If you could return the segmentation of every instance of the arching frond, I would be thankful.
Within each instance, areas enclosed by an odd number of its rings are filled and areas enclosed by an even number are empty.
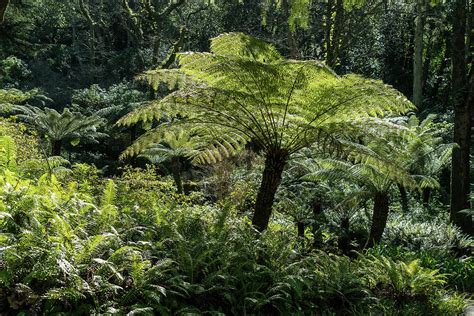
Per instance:
[[[213,39],[211,43],[211,51],[217,55],[224,55],[237,56],[251,59],[260,62],[272,62],[284,59],[274,46],[250,36],[240,33],[225,33]]]
[[[141,156],[146,158],[153,163],[159,163],[177,157],[189,158],[194,164],[208,164],[217,162],[234,155],[240,150],[246,142],[246,138],[239,134],[231,130],[227,131],[220,130],[219,133],[211,131],[207,128],[190,125],[183,122],[180,124],[173,124],[165,123],[151,130],[142,136],[123,153],[122,157],[139,154]]]
[[[104,137],[107,135],[97,131],[97,128],[104,123],[103,119],[97,116],[85,116],[77,112],[73,112],[66,108],[60,113],[54,109],[46,108],[42,109],[32,106],[27,105],[23,106],[16,106],[12,109],[16,112],[21,113],[17,115],[18,119],[23,120],[27,123],[35,127],[38,132],[49,137],[51,140],[71,140],[80,139],[89,142],[97,142],[97,138]]]
[[[156,89],[161,81],[170,84],[172,90],[177,87],[175,83],[180,74],[190,81],[160,100],[154,101],[122,118],[118,124],[129,125],[142,121],[147,122],[156,121],[166,117],[178,117],[189,126],[206,127],[200,135],[214,131],[218,133],[231,131],[255,142],[265,151],[279,150],[291,154],[316,143],[321,151],[342,151],[344,139],[353,142],[355,137],[380,136],[380,129],[400,131],[400,125],[378,119],[388,114],[403,113],[413,108],[413,104],[396,90],[380,81],[367,79],[356,75],[338,76],[323,63],[314,60],[300,61],[283,59],[272,45],[240,33],[227,33],[212,39],[210,53],[185,53],[179,55],[179,70],[155,70],[141,75]],[[141,136],[124,154],[137,154],[147,146],[160,140],[160,127]],[[222,154],[220,147],[210,142],[207,153]],[[212,161],[211,156],[204,160]]]
[[[16,165],[16,158],[17,150],[16,145],[13,139],[9,136],[0,136],[0,169],[11,169],[9,170],[15,169]]]

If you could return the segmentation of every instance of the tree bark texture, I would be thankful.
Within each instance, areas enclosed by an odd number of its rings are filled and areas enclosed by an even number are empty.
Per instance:
[[[451,192],[451,211],[450,215],[452,222],[461,228],[463,232],[473,234],[473,225],[471,216],[466,215],[460,212],[470,207],[470,150],[471,118],[472,88],[473,82],[472,77],[469,84],[470,85],[468,94],[466,55],[466,45],[465,41],[466,29],[466,17],[467,5],[466,0],[456,0],[453,19],[452,50],[452,87],[454,110],[454,142],[460,146],[453,150],[452,159]]]
[[[5,14],[9,4],[10,0],[0,0],[0,23],[3,23]]]
[[[174,179],[178,194],[183,194],[183,186],[182,182],[181,173],[182,165],[179,157],[175,157],[171,159],[171,164],[172,174]]]
[[[401,185],[398,185],[400,195],[401,203],[401,207],[403,212],[409,212],[409,205],[408,194],[405,187]]]
[[[62,141],[60,140],[52,140],[51,143],[51,155],[54,156],[60,156],[61,154],[62,145]]]
[[[426,210],[429,206],[430,199],[431,193],[431,189],[429,188],[424,188],[422,192],[422,200],[423,206]]]
[[[389,198],[388,193],[384,192],[380,192],[375,195],[374,200],[374,206],[371,227],[367,244],[368,247],[371,247],[380,242],[384,231],[386,226],[389,210]]]
[[[423,71],[423,45],[424,23],[424,0],[417,0],[416,7],[415,31],[414,46],[413,71],[413,103],[419,108],[421,108],[423,95],[422,93]]]
[[[252,223],[256,229],[260,232],[264,231],[268,226],[269,220],[271,216],[275,195],[281,182],[283,171],[288,159],[288,152],[281,150],[276,150],[266,153],[265,166],[261,183],[257,196]]]

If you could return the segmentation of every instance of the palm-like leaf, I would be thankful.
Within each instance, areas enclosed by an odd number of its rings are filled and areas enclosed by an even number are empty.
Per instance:
[[[187,80],[185,85],[159,102],[154,102],[121,120],[120,123],[130,125],[139,121],[157,119],[166,114],[179,114],[194,123],[234,130],[246,138],[255,140],[264,148],[287,148],[290,153],[298,150],[339,131],[343,131],[348,123],[354,130],[363,129],[367,132],[365,121],[369,116],[382,116],[387,112],[402,112],[412,108],[412,104],[397,91],[379,81],[370,80],[354,75],[339,77],[323,64],[316,61],[300,61],[286,60],[270,45],[239,33],[228,33],[213,39],[211,45],[212,53],[186,53],[180,55],[180,71],[149,71],[142,76],[155,86],[162,80],[170,82],[169,78],[173,73],[181,77],[191,78],[195,81]]]
[[[41,109],[37,107],[27,105],[25,106],[15,106],[14,110],[20,113],[17,117],[32,125],[42,134],[54,141],[57,140],[72,140],[79,139],[91,142],[97,142],[97,138],[106,136],[105,134],[101,133],[96,129],[103,124],[103,120],[97,116],[85,116],[77,112],[72,112],[66,107],[61,114],[53,109],[47,108]]]
[[[202,128],[185,124],[179,124],[171,125],[168,123],[164,123],[148,132],[142,136],[123,153],[122,157],[135,154],[139,154],[154,163],[158,163],[178,157],[190,159],[194,164],[206,164],[218,162],[233,155],[242,147],[245,142],[244,138],[230,130],[226,133],[222,131],[218,134],[211,131],[203,132]]]

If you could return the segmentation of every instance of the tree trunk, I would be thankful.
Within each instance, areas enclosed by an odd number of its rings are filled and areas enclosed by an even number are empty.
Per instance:
[[[130,145],[134,143],[134,142],[137,138],[138,130],[138,128],[137,124],[133,124],[135,125],[130,126],[129,131],[130,141]]]
[[[413,72],[413,102],[419,109],[422,105],[422,98],[423,66],[423,49],[424,11],[424,0],[417,0],[416,7],[415,31],[414,44]]]
[[[329,65],[333,59],[334,53],[332,45],[332,38],[331,33],[333,22],[332,18],[333,12],[333,10],[334,0],[328,0],[326,4],[325,25],[326,29],[325,32],[325,39],[326,57],[326,61]]]
[[[51,155],[54,156],[59,156],[61,155],[62,141],[60,140],[52,140],[51,143]]]
[[[298,236],[300,238],[304,238],[305,227],[304,223],[300,222],[297,222],[297,226]]]
[[[287,43],[289,51],[289,55],[291,59],[296,59],[298,54],[298,50],[294,36],[293,32],[290,27],[289,22],[291,12],[290,11],[290,5],[289,0],[282,0],[282,6],[283,12],[285,16],[286,21],[285,21],[287,37]]]
[[[266,153],[265,166],[261,183],[257,197],[255,207],[252,224],[260,232],[264,231],[268,226],[269,220],[272,212],[272,208],[276,192],[281,182],[283,171],[288,159],[288,152],[281,150],[277,150]]]
[[[320,231],[320,223],[319,219],[321,214],[322,214],[322,204],[320,198],[316,198],[312,201],[311,208],[312,206],[313,218],[312,230],[313,236],[313,247],[316,248],[321,245],[322,241],[322,237]]]
[[[174,63],[176,60],[177,54],[182,48],[185,43],[186,38],[187,34],[187,30],[185,27],[181,27],[180,32],[179,39],[174,43],[169,52],[166,58],[162,63],[162,64],[161,68],[166,69],[170,68]]]
[[[380,242],[386,225],[389,211],[389,198],[388,193],[384,192],[380,192],[375,195],[374,202],[374,206],[371,227],[369,236],[366,247],[371,247]]]
[[[342,30],[344,22],[344,13],[343,0],[336,0],[335,7],[335,15],[334,20],[333,35],[331,41],[331,46],[332,50],[331,59],[328,59],[328,66],[334,69],[337,66],[340,53]]]
[[[409,210],[409,206],[408,195],[405,187],[401,185],[398,185],[400,195],[402,211],[408,213],[410,209]]]
[[[430,199],[431,193],[431,189],[429,188],[424,188],[422,192],[422,203],[424,208],[427,209],[429,206]]]
[[[338,248],[345,254],[349,253],[350,243],[350,218],[345,216],[341,219],[340,227],[341,231],[341,234],[338,240]]]
[[[452,156],[451,197],[451,211],[450,215],[452,222],[461,228],[463,232],[473,234],[473,225],[471,217],[460,212],[470,207],[469,195],[470,191],[470,144],[471,122],[470,118],[471,114],[472,91],[473,79],[470,80],[471,93],[466,93],[467,87],[466,83],[467,79],[466,50],[465,38],[466,32],[466,0],[457,0],[455,4],[455,13],[453,17],[452,76],[452,85],[454,109],[454,142],[458,144],[460,148],[454,148]]]
[[[0,24],[3,23],[5,14],[9,4],[10,0],[0,0]]]
[[[171,163],[172,174],[174,179],[178,194],[183,194],[183,186],[181,176],[181,162],[179,157],[173,157]]]

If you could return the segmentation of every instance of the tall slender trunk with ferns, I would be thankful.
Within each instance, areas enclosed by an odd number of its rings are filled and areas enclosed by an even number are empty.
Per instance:
[[[371,223],[371,227],[367,243],[367,247],[371,247],[380,242],[387,223],[388,216],[389,210],[389,196],[387,192],[378,192],[374,198],[374,206],[372,219]]]
[[[409,212],[409,207],[408,194],[405,187],[402,185],[398,185],[400,196],[401,201],[401,205],[402,211],[407,212]]]
[[[52,140],[51,143],[51,155],[54,156],[60,156],[61,154],[62,144],[62,140]]]
[[[431,189],[429,188],[424,188],[422,191],[422,200],[423,206],[426,210],[429,206],[430,199],[431,193]]]
[[[304,238],[305,226],[306,225],[302,222],[297,222],[297,234],[299,238]]]
[[[320,246],[322,242],[322,236],[320,230],[320,217],[323,211],[322,203],[319,197],[317,197],[312,201],[311,205],[313,216],[312,230],[313,236],[313,247],[316,248]]]
[[[2,0],[4,1],[0,1],[0,23],[3,23],[6,10],[7,10],[10,0]]]
[[[474,84],[473,76],[468,83],[467,81],[466,48],[465,38],[466,32],[466,18],[467,4],[466,0],[456,0],[453,19],[452,60],[452,85],[454,109],[454,135],[453,140],[460,146],[452,151],[451,200],[451,220],[457,225],[466,233],[474,234],[474,229],[471,217],[462,213],[464,209],[470,208],[469,193],[470,195],[470,153],[471,131],[471,103],[473,102]]]
[[[295,59],[296,59],[298,54],[298,50],[293,32],[290,27],[289,22],[290,17],[291,13],[290,10],[290,5],[289,0],[282,0],[282,6],[286,21],[286,23],[287,43],[290,55],[290,58]]]
[[[171,168],[172,174],[174,179],[178,194],[183,194],[184,191],[182,182],[181,173],[182,165],[179,157],[173,157],[171,161]]]
[[[413,102],[419,109],[422,105],[422,93],[423,71],[423,47],[424,13],[424,0],[417,0],[416,7],[415,31],[414,44],[413,69]]]
[[[330,64],[333,59],[334,54],[332,44],[332,36],[331,36],[333,25],[333,12],[334,0],[329,0],[326,2],[325,23],[325,39],[326,59],[326,63]]]
[[[343,253],[344,254],[348,254],[350,249],[350,219],[348,216],[344,216],[341,220],[340,225],[341,232],[339,237],[338,240],[338,247]]]
[[[257,196],[252,223],[259,232],[264,231],[268,226],[269,221],[272,212],[272,208],[277,190],[281,182],[283,171],[289,156],[287,152],[283,150],[274,150],[266,154],[265,166],[261,183]]]

